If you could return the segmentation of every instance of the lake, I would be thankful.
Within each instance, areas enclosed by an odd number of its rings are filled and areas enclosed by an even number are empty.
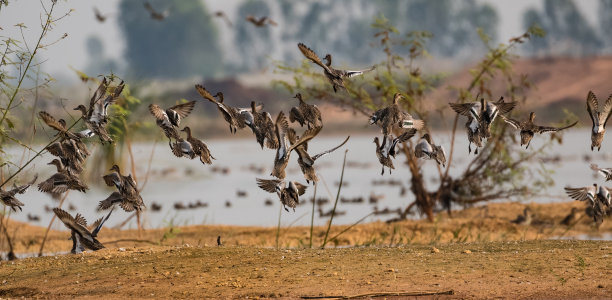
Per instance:
[[[156,144],[149,180],[141,194],[148,209],[144,212],[143,219],[146,227],[163,227],[169,225],[217,224],[240,225],[276,226],[280,209],[280,202],[275,194],[268,193],[258,188],[254,178],[269,178],[275,154],[274,150],[260,148],[254,139],[205,139],[215,159],[212,166],[202,164],[197,160],[174,157],[166,143]],[[370,213],[375,207],[380,211],[404,208],[415,199],[409,189],[410,172],[404,164],[405,157],[398,155],[394,162],[396,169],[390,174],[380,175],[381,167],[375,154],[374,135],[353,135],[344,147],[317,160],[316,166],[321,180],[318,185],[317,198],[327,198],[329,202],[316,207],[326,212],[332,209],[338,186],[345,149],[349,149],[347,156],[347,163],[341,195],[347,201],[338,203],[337,211],[346,213],[334,218],[334,224],[351,224]],[[563,191],[564,186],[581,187],[605,181],[589,168],[589,163],[596,163],[603,167],[611,167],[612,156],[605,149],[610,149],[611,137],[607,137],[600,152],[590,152],[590,132],[584,128],[565,132],[563,145],[554,145],[546,157],[537,157],[532,160],[534,167],[542,162],[553,171],[554,186],[541,192],[542,196],[526,199],[513,199],[526,202],[541,202],[570,201]],[[70,204],[77,209],[70,213],[80,212],[91,222],[102,215],[95,211],[99,201],[104,199],[114,190],[89,183],[90,188],[85,194],[71,191],[63,207],[67,209]],[[35,223],[46,227],[53,213],[45,211],[45,207],[58,206],[48,195],[38,192],[35,187],[19,198],[25,205],[23,212],[13,213],[11,217],[20,221],[27,221],[28,213],[40,216],[40,221]],[[311,206],[308,202],[312,199],[314,188],[310,185],[295,212],[282,211],[281,221],[283,225],[309,225]],[[463,171],[468,162],[467,139],[462,127],[457,136],[455,160],[449,174],[456,176]],[[137,165],[137,177],[142,180],[154,144],[138,144],[133,147]],[[319,136],[309,144],[311,155],[335,146],[343,141],[346,136]],[[45,165],[51,158],[48,154],[34,162],[41,182],[54,172],[55,167]],[[294,153],[287,169],[287,179],[306,183],[296,161],[298,156]],[[434,180],[437,170],[435,161],[424,161],[423,168],[429,187],[433,190],[439,184]],[[434,141],[443,145],[448,153],[450,142],[450,132],[434,132]],[[122,222],[130,215],[117,208],[107,223],[112,226]],[[545,134],[534,138],[528,151],[535,150],[550,138]],[[395,214],[369,216],[365,221],[386,220],[392,218]],[[204,205],[197,208],[177,210],[174,203],[182,203],[186,208],[199,202]],[[315,212],[315,224],[322,225],[328,221],[328,217],[322,218]],[[397,185],[375,184],[379,180],[390,181]],[[559,155],[560,161],[552,163],[546,159]],[[159,211],[152,211],[153,202],[162,206]],[[127,224],[125,228],[136,228],[134,219]],[[379,199],[377,203],[370,203],[370,197]],[[17,148],[10,152],[17,157]],[[62,228],[61,224],[54,224],[54,228]],[[86,168],[95,167],[87,163]]]

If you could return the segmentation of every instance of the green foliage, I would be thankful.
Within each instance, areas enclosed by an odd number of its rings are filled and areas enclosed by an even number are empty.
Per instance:
[[[145,9],[142,1],[121,0],[119,7],[119,25],[124,34],[127,43],[125,56],[128,64],[128,77],[183,78],[196,75],[209,77],[220,74],[222,65],[222,55],[219,47],[217,31],[205,6],[203,1],[195,0],[173,1],[153,0],[147,1],[159,12],[167,11],[168,15],[163,21],[153,20]]]

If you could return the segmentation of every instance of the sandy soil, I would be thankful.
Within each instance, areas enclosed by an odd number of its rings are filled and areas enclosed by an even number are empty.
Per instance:
[[[149,230],[143,232],[102,229],[99,239],[108,249],[77,255],[55,255],[0,262],[0,297],[55,298],[90,298],[104,296],[115,298],[199,298],[203,297],[224,298],[265,297],[298,298],[304,296],[346,296],[375,292],[444,292],[452,290],[454,294],[434,297],[469,298],[611,298],[612,285],[612,241],[547,240],[551,237],[584,235],[609,237],[612,232],[611,220],[607,219],[598,230],[586,216],[570,227],[557,225],[573,206],[584,207],[582,203],[571,202],[559,204],[528,205],[536,214],[531,226],[509,223],[526,205],[517,203],[496,204],[454,212],[452,218],[442,213],[434,224],[423,221],[405,221],[388,224],[383,223],[361,224],[347,231],[325,249],[304,249],[308,244],[308,227],[281,228],[279,240],[280,249],[276,248],[276,228],[221,226],[195,226]],[[15,245],[17,253],[37,252],[44,228],[11,223],[8,231],[16,232]],[[67,233],[52,231],[44,252],[68,251],[71,245]],[[315,228],[313,245],[320,246],[325,228]],[[332,227],[330,237],[342,231],[346,226]],[[224,246],[218,247],[215,240],[220,234]]]

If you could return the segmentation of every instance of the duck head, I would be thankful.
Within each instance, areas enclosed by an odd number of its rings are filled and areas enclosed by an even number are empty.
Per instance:
[[[120,173],[120,169],[118,165],[116,164],[115,164],[108,170],[113,171],[114,171],[118,173],[119,175]]]
[[[532,122],[533,122],[536,116],[535,112],[531,112],[529,117],[529,121]]]
[[[394,96],[393,100],[393,104],[397,104],[400,99],[404,98],[402,94],[398,92],[399,93],[395,93]]]
[[[218,92],[213,96],[216,97],[220,100],[218,101],[222,103],[224,99],[223,93],[222,92]]]
[[[73,109],[73,110],[77,110],[82,112],[82,115],[87,115],[87,108],[83,105],[82,104],[80,105]]]
[[[326,63],[325,63],[327,67],[331,66],[332,60],[332,58],[330,54],[326,54],[324,58],[325,61],[326,59]]]

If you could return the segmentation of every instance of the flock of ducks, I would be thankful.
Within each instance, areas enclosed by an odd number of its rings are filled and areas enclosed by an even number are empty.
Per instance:
[[[213,96],[204,86],[197,84],[195,88],[201,97],[214,105],[227,123],[231,134],[249,127],[260,147],[275,150],[270,178],[256,178],[257,185],[265,191],[277,195],[285,210],[295,209],[310,183],[318,182],[314,165],[319,158],[335,151],[346,144],[350,136],[335,147],[314,155],[308,153],[308,146],[322,130],[323,122],[319,108],[315,105],[306,103],[299,92],[295,96],[299,103],[289,110],[289,119],[282,110],[273,118],[271,114],[263,110],[263,106],[252,100],[249,107],[237,107],[224,102],[223,92],[219,91]],[[56,131],[55,141],[45,149],[56,157],[48,164],[56,166],[56,173],[38,184],[39,190],[51,194],[55,199],[70,189],[85,193],[88,187],[79,177],[86,159],[90,154],[83,140],[97,135],[102,144],[114,142],[107,129],[109,122],[109,106],[116,102],[124,87],[123,81],[113,87],[105,77],[91,98],[88,106],[80,105],[73,109],[80,111],[86,129],[73,132],[63,119],[57,119],[45,111],[38,112],[40,119],[48,126]],[[101,218],[90,227],[80,214],[73,216],[58,207],[53,209],[56,216],[70,229],[73,243],[71,253],[79,253],[86,249],[97,250],[105,247],[95,238],[117,205],[127,212],[142,210],[145,205],[132,174],[123,175],[118,165],[113,165],[109,174],[103,176],[104,183],[117,189],[98,204],[98,210],[103,211],[110,210],[106,217]],[[520,131],[521,145],[528,147],[535,133],[556,132],[575,126],[578,122],[562,127],[534,125],[535,113],[531,113],[527,121],[518,121],[507,116],[518,103],[504,101],[503,97],[494,102],[483,99],[469,103],[448,103],[457,114],[467,117],[468,153],[472,152],[471,143],[476,146],[475,155],[484,141],[491,138],[491,125],[498,117]],[[392,159],[398,154],[397,144],[406,142],[420,131],[426,131],[425,122],[414,117],[401,109],[399,102],[404,99],[401,93],[395,93],[390,105],[374,112],[369,119],[369,123],[381,127],[382,138],[374,137],[375,153],[382,167],[381,176],[387,167],[390,173],[394,167]],[[197,101],[189,101],[164,109],[156,104],[150,104],[149,109],[166,138],[171,152],[179,158],[198,159],[205,165],[210,165],[215,159],[208,147],[203,141],[193,136],[190,127],[181,125],[193,110]],[[375,66],[363,70],[353,71],[333,68],[331,55],[326,54],[324,63],[315,52],[300,42],[297,47],[306,58],[323,69],[323,73],[335,92],[346,89],[344,83],[349,78],[372,71]],[[611,205],[612,189],[594,184],[583,188],[566,188],[567,194],[575,200],[589,201],[596,214],[596,221],[600,220]],[[612,106],[612,94],[600,110],[594,93],[589,92],[587,99],[587,109],[593,122],[591,150],[600,149]],[[445,168],[446,156],[444,148],[434,143],[431,134],[426,132],[407,154],[426,160],[432,160]],[[36,181],[36,177],[28,185],[16,186],[10,191],[0,190],[3,203],[15,211],[24,205],[14,195],[23,193]],[[286,179],[286,170],[292,152],[297,152],[297,162],[308,184]],[[257,26],[276,23],[265,17],[260,19],[247,18]],[[165,15],[154,10],[147,1],[145,5],[154,19],[163,19]],[[594,165],[590,166],[605,175],[607,180],[612,180],[612,168],[603,169]],[[303,127],[300,136],[295,130]]]

